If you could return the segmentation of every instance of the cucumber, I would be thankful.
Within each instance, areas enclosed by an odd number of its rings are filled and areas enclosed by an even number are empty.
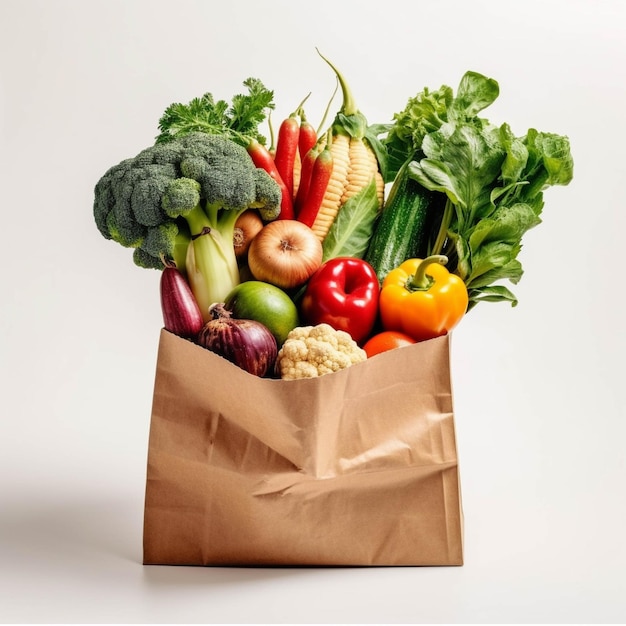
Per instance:
[[[433,192],[424,188],[416,181],[407,175],[407,168],[403,167],[398,174],[382,211],[376,223],[366,254],[364,258],[374,269],[381,284],[389,272],[409,258],[423,258],[427,253],[428,242],[434,223],[441,219],[443,207],[442,202],[444,194]]]

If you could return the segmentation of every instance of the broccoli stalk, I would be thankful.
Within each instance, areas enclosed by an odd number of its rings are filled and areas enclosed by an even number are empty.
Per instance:
[[[134,250],[133,261],[141,267],[163,269],[166,264],[174,264],[186,275],[205,319],[209,320],[209,306],[216,302],[222,302],[240,280],[233,239],[236,220],[246,209],[257,208],[265,221],[275,219],[280,213],[281,191],[277,183],[263,170],[256,168],[246,150],[226,137],[197,133],[193,133],[166,143],[153,146],[109,169],[95,187],[94,218],[102,236]]]
[[[163,208],[171,218],[184,218],[191,235],[186,240],[184,263],[185,272],[204,317],[208,319],[208,310],[212,303],[221,301],[225,298],[215,298],[220,294],[228,294],[239,282],[239,271],[233,245],[233,239],[236,220],[243,211],[250,207],[223,210],[219,203],[206,204],[203,208],[200,195],[201,186],[195,179],[179,178],[171,184],[163,198]]]

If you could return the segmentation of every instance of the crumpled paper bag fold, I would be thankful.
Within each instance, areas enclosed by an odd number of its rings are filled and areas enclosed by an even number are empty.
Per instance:
[[[149,438],[144,521],[144,563],[180,565],[282,565],[329,566],[461,565],[463,561],[463,525],[450,372],[450,336],[387,352],[337,373],[314,379],[283,381],[255,377],[207,350],[162,329],[160,336]]]

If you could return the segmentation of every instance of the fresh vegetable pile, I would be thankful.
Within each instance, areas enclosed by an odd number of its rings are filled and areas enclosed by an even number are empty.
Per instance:
[[[540,223],[546,188],[570,183],[574,172],[568,137],[531,129],[517,137],[507,124],[496,125],[478,115],[499,96],[498,82],[475,72],[466,72],[455,93],[449,86],[418,92],[390,122],[370,124],[358,107],[344,76],[324,58],[337,77],[343,100],[329,125],[324,123],[332,105],[332,97],[317,129],[305,114],[306,97],[280,125],[275,137],[269,114],[275,108],[274,93],[254,77],[243,81],[248,93],[235,95],[229,103],[208,93],[185,104],[170,104],[159,121],[155,143],[109,169],[95,185],[94,218],[101,235],[131,249],[136,265],[161,270],[161,301],[165,329],[217,353],[255,375],[287,379],[313,377],[341,370],[376,354],[449,333],[478,302],[518,301],[503,281],[517,284],[524,272],[518,258],[524,234]],[[269,127],[270,144],[260,128]]]

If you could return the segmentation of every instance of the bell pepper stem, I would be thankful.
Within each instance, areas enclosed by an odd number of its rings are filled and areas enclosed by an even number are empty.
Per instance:
[[[407,288],[412,291],[427,290],[433,285],[433,279],[426,272],[428,267],[432,264],[437,263],[444,265],[447,263],[448,259],[445,255],[436,254],[427,257],[421,261],[413,275],[409,279],[406,284]]]

